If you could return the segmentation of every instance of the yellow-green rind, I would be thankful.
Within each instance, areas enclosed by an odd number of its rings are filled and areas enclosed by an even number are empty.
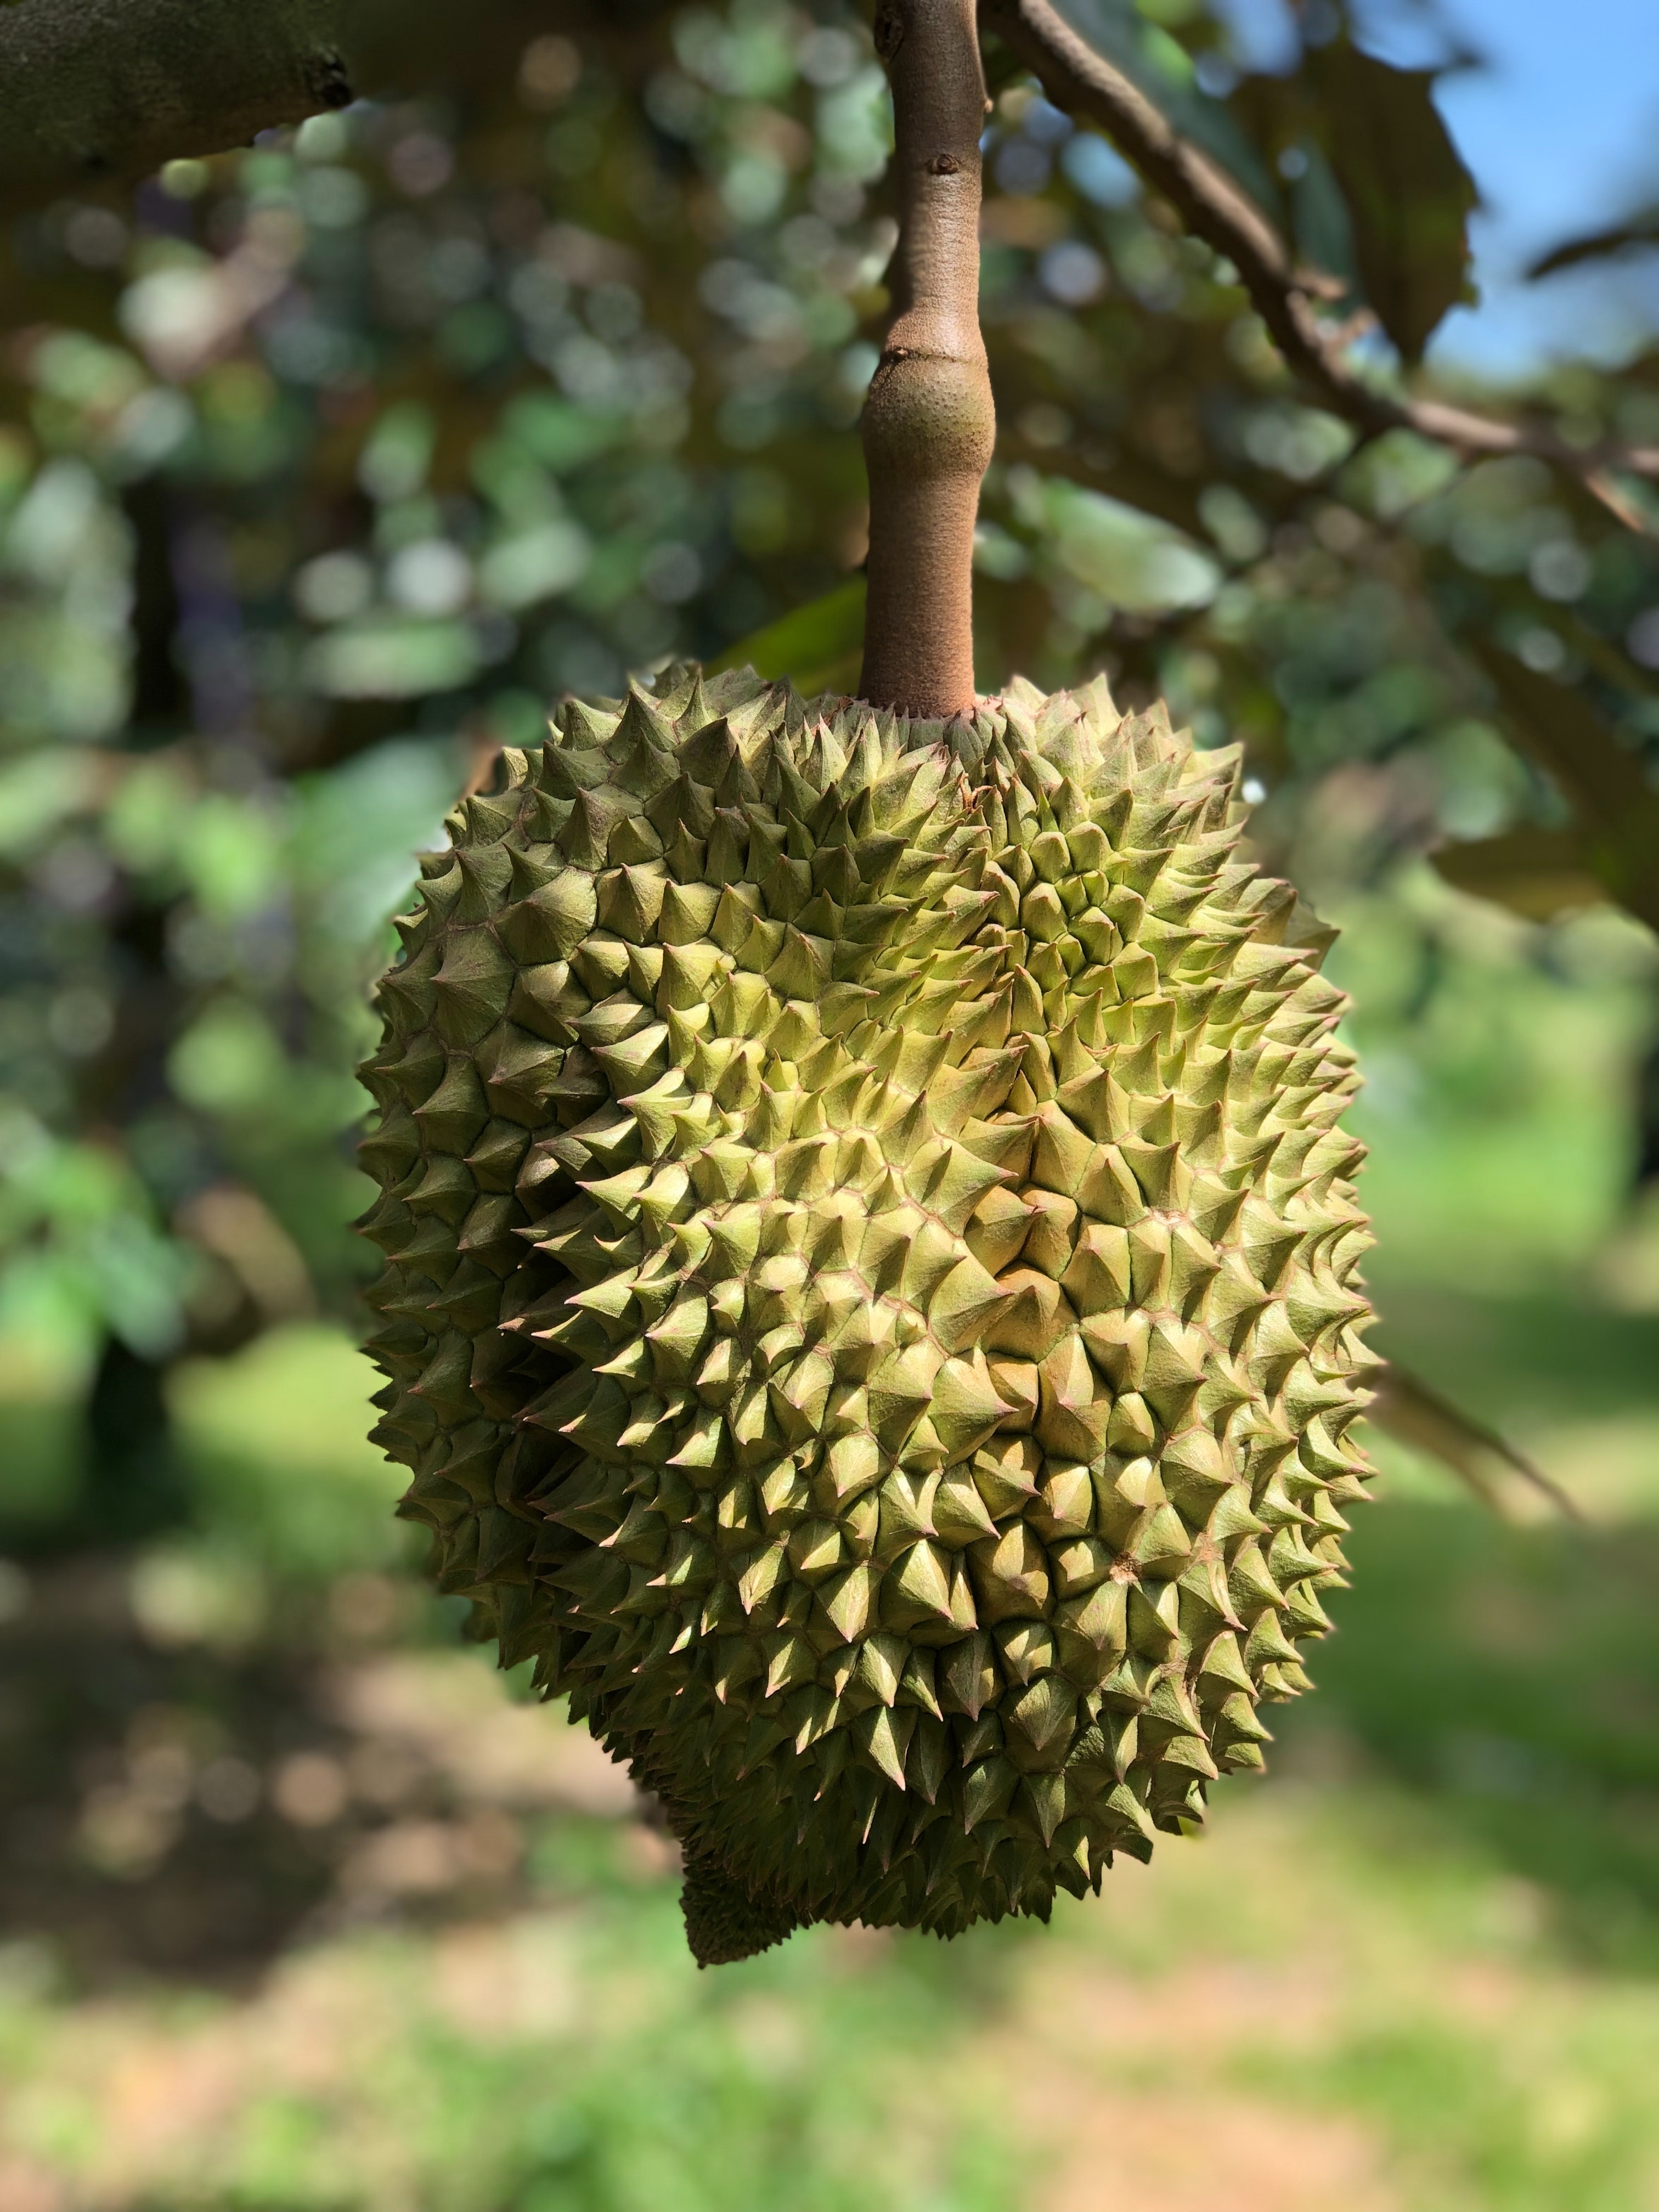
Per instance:
[[[659,1799],[688,1855],[688,1928],[701,1957],[739,1956],[815,1918],[959,1929],[1096,1885],[1112,1856],[1200,1819],[1207,1781],[1261,1763],[1258,1704],[1294,1694],[1365,1465],[1345,1432],[1365,1398],[1357,1146],[1336,1125],[1356,1079],[1334,1027],[1345,1002],[1316,971],[1331,933],[1237,854],[1236,754],[1194,752],[1162,713],[1121,718],[1102,684],[1046,698],[1025,684],[947,726],[685,667],[615,703],[568,702],[542,751],[507,756],[507,788],[459,807],[380,991],[386,1035],[364,1074],[381,1109],[362,1157],[385,1192],[362,1225],[388,1255],[372,1349],[388,1377],[376,1438],[415,1471],[403,1510],[432,1528],[437,1583],[476,1600],[478,1630],[558,1692]]]

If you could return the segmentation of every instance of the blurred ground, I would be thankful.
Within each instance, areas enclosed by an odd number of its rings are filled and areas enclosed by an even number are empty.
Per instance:
[[[389,1520],[396,1476],[361,1442],[368,1381],[345,1340],[316,1326],[275,1334],[235,1361],[181,1370],[173,1393],[197,1504],[191,1527],[135,1553],[53,1555],[16,1527],[0,1595],[0,2194],[4,2212],[1655,2212],[1659,2197],[1659,1426],[1650,1238],[1620,1230],[1622,1092],[1635,1002],[1605,939],[1510,936],[1461,947],[1442,1015],[1369,1041],[1380,1290],[1389,1348],[1523,1442],[1583,1503],[1587,1522],[1499,1522],[1435,1471],[1386,1450],[1379,1504],[1358,1516],[1337,1636],[1316,1655],[1319,1695],[1283,1714],[1268,1781],[1220,1790],[1211,1834],[1111,1874],[1103,1899],[954,1945],[820,1929],[745,1966],[699,1975],[683,1948],[672,1852],[598,1750],[455,1642],[456,1613],[414,1580],[410,1533]],[[49,1498],[74,1440],[17,1376],[3,1430],[14,1497]],[[1358,913],[1344,956],[1377,988],[1391,916]],[[1471,1074],[1474,1033],[1499,1076]]]

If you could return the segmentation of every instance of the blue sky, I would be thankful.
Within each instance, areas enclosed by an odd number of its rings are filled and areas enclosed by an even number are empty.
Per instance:
[[[1659,0],[1441,0],[1438,8],[1413,0],[1358,0],[1364,43],[1389,59],[1419,64],[1437,58],[1439,23],[1447,24],[1487,65],[1444,78],[1437,97],[1486,204],[1472,233],[1483,300],[1478,309],[1455,311],[1436,337],[1432,357],[1496,374],[1519,373],[1542,358],[1586,355],[1614,361],[1659,324],[1659,252],[1605,271],[1565,274],[1534,287],[1519,276],[1531,258],[1563,239],[1659,200]],[[1227,9],[1249,40],[1252,58],[1268,66],[1284,16],[1284,0],[1232,0]]]

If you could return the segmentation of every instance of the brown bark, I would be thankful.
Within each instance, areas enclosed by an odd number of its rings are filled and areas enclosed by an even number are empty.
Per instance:
[[[987,106],[972,0],[883,0],[876,18],[876,41],[893,88],[901,231],[890,277],[896,312],[866,402],[862,431],[872,501],[863,696],[915,715],[945,716],[971,708],[975,696],[971,616],[972,545],[980,484],[993,450],[995,414],[977,312],[981,131]]]
[[[490,0],[483,9],[459,9],[432,0],[0,0],[0,204],[9,210],[106,180],[140,177],[173,158],[212,154],[362,95],[510,83],[515,58],[537,33],[662,12],[648,0],[595,5],[595,0]]]
[[[247,140],[258,130],[344,104],[352,95],[343,49],[349,9],[338,0],[270,0],[258,8],[219,0],[26,0],[0,12],[0,183],[11,200],[115,174],[137,173],[172,157],[206,153]]]

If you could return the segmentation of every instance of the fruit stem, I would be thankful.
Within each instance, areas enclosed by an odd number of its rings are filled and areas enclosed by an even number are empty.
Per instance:
[[[889,278],[896,311],[864,409],[862,432],[871,502],[867,607],[861,694],[872,703],[920,716],[939,717],[971,710],[974,702],[971,567],[979,488],[994,444],[994,408],[977,311],[981,133],[987,105],[973,0],[880,0],[874,40],[893,88],[900,230]]]

